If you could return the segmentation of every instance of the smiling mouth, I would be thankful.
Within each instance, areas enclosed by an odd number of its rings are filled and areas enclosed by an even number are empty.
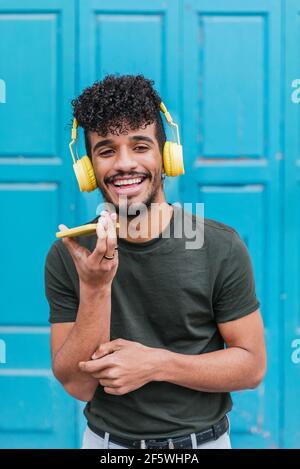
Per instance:
[[[119,178],[117,177],[112,181],[109,184],[116,193],[120,195],[136,195],[143,189],[145,181],[149,178],[148,177],[143,175],[141,176],[132,177],[124,178]]]
[[[138,176],[140,177],[130,178],[124,178],[120,179],[116,178],[111,184],[112,184],[116,187],[121,187],[125,188],[139,185],[140,184],[146,179],[146,176]]]

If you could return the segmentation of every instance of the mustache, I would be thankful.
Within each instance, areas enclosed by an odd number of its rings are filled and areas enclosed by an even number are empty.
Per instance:
[[[150,179],[151,175],[149,173],[139,172],[131,172],[127,173],[118,173],[110,177],[104,179],[105,184],[113,182],[117,178],[126,176],[128,179],[131,178],[143,177],[147,178],[148,176]]]

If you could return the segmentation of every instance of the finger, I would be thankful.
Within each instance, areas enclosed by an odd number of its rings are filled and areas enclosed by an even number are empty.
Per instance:
[[[93,361],[94,360],[100,358],[104,356],[112,353],[121,349],[122,345],[120,343],[119,339],[115,339],[115,340],[101,344],[92,356]]]
[[[104,212],[101,212],[100,216],[99,216],[96,229],[97,235],[100,238],[107,234],[107,220]]]
[[[116,228],[120,228],[120,223],[118,221],[118,217],[116,213],[115,212],[111,212],[113,213],[110,213],[111,220],[112,220],[116,230],[118,229]]]
[[[107,221],[103,219],[105,218],[102,216],[100,216],[97,223],[96,232],[97,236],[97,240],[95,248],[91,254],[89,258],[91,263],[93,263],[99,265],[100,260],[101,261],[106,250],[107,228]]]
[[[99,379],[99,382],[101,386],[106,387],[116,388],[121,387],[116,384],[114,384],[114,380],[106,379]],[[97,379],[98,379],[98,377],[94,375],[92,376]]]
[[[113,222],[115,229],[117,228],[117,224],[119,227],[119,224],[117,223],[118,217],[116,213],[117,212],[109,212],[110,217]]]
[[[93,377],[99,380],[105,380],[108,382],[109,380],[112,385],[113,383],[115,387],[118,378],[111,378],[109,375],[109,370],[101,370],[103,371],[92,373],[92,375]]]
[[[107,217],[108,225],[107,229],[108,237],[112,239],[115,243],[116,245],[117,241],[117,233],[116,231],[117,217],[115,213],[107,213]]]
[[[100,214],[100,216],[98,220],[102,226],[103,226],[106,231],[107,229],[107,224],[106,211],[102,211]]]
[[[96,350],[92,356],[91,359],[92,360],[98,359],[103,357],[110,353],[110,352],[107,351],[99,348],[99,349]]]
[[[117,387],[118,388],[108,387],[104,387],[104,392],[108,393],[106,394],[119,395],[123,395],[129,392],[130,391],[125,388]]]
[[[91,374],[93,375],[92,376],[98,379],[115,380],[118,378],[116,377],[112,377],[111,374],[112,368],[108,368],[101,370]]]
[[[112,218],[110,214],[107,214],[107,220],[108,224],[107,229],[107,238],[106,251],[105,255],[109,257],[116,256],[118,256],[118,253],[116,249],[117,245],[116,221]]]
[[[62,231],[69,229],[66,225],[62,224],[59,224],[58,226],[61,232]]]
[[[112,395],[116,394],[116,388],[108,387],[104,387],[104,391],[108,394],[112,394]]]
[[[94,373],[96,372],[112,366],[114,365],[111,355],[98,359],[84,362],[79,362],[79,367],[81,371],[89,373]]]

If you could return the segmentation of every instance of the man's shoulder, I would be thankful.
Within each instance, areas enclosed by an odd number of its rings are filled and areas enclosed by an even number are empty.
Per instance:
[[[218,243],[222,242],[229,242],[231,243],[234,238],[239,235],[235,228],[229,225],[214,219],[203,217],[198,214],[196,214],[183,210],[184,216],[185,217],[192,219],[192,223],[196,225],[200,229],[204,230],[204,236],[207,242],[212,242],[217,241]]]
[[[204,222],[206,229],[210,230],[212,232],[217,234],[221,236],[228,236],[231,238],[233,234],[238,234],[236,230],[231,226],[222,222],[218,221],[214,219],[206,218],[204,218]]]

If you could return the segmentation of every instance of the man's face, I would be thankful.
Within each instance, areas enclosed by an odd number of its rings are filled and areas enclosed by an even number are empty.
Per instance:
[[[121,207],[125,208],[127,199],[127,208],[132,207],[137,211],[141,203],[149,207],[152,202],[161,203],[165,201],[161,176],[163,169],[162,157],[155,134],[155,122],[144,128],[133,131],[129,129],[126,135],[122,134],[118,135],[109,134],[105,137],[101,137],[95,132],[89,132],[93,166],[99,188],[102,193],[105,200],[114,205],[118,214]]]

